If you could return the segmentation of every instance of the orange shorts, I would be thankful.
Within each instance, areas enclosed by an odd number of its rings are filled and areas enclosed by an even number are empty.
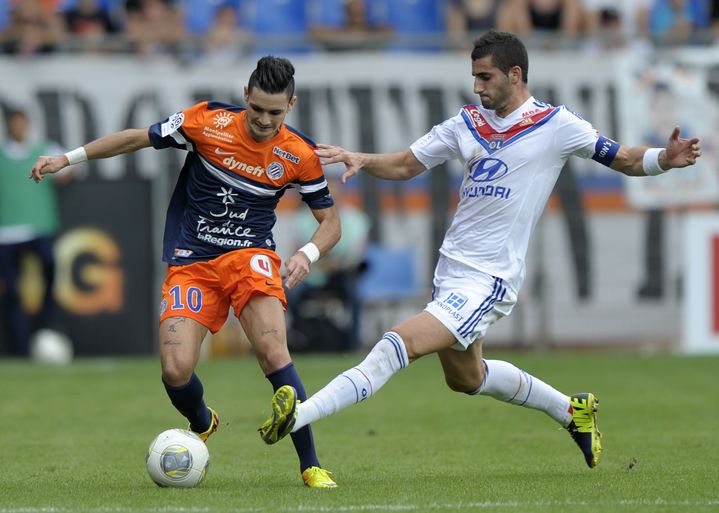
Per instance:
[[[223,326],[227,318],[230,306],[235,310],[235,316],[239,316],[244,307],[254,294],[261,294],[276,297],[286,306],[286,299],[280,274],[281,259],[275,252],[257,248],[251,248],[231,252],[209,261],[179,266],[169,266],[165,281],[162,287],[162,299],[160,311],[160,322],[171,317],[187,317],[195,320],[215,334]]]

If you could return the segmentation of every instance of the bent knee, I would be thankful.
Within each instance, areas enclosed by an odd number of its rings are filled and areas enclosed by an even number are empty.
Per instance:
[[[257,352],[256,356],[259,364],[264,373],[268,374],[284,367],[292,361],[287,348],[283,345],[278,344],[261,352]]]
[[[185,385],[191,378],[194,371],[192,363],[183,361],[178,359],[168,359],[162,361],[162,378],[168,385],[176,387]]]
[[[447,385],[452,391],[469,394],[475,394],[483,384],[484,378],[484,372],[480,372],[469,376],[445,376],[445,381]]]

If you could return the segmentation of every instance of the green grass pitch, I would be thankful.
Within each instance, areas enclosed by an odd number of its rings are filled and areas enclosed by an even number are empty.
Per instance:
[[[487,356],[509,360],[567,393],[592,390],[600,400],[599,423],[604,435],[604,452],[599,468],[589,470],[571,439],[543,413],[501,403],[493,399],[453,393],[445,386],[437,358],[431,356],[410,365],[370,400],[314,425],[320,459],[340,485],[335,490],[311,490],[302,486],[297,461],[289,439],[271,447],[263,444],[255,430],[268,413],[271,389],[252,357],[201,363],[197,371],[204,383],[208,403],[221,412],[221,429],[208,443],[212,459],[207,479],[198,489],[158,489],[145,473],[144,456],[149,442],[163,429],[185,425],[164,394],[157,359],[79,360],[66,367],[50,367],[15,361],[0,361],[0,421],[0,513],[141,512],[171,513],[376,512],[692,512],[719,511],[719,406],[719,357],[642,356],[618,353],[496,354],[490,351]],[[359,356],[300,356],[294,359],[310,393],[359,360]]]

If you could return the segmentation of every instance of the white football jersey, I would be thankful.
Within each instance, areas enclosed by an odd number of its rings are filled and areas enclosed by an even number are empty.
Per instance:
[[[457,157],[464,165],[464,175],[459,194],[459,204],[453,220],[445,236],[440,252],[447,257],[507,281],[518,289],[525,275],[525,258],[531,233],[543,210],[562,168],[570,155],[594,159],[608,166],[619,148],[617,143],[600,135],[590,124],[563,106],[557,107],[542,103],[530,97],[523,105],[505,118],[498,117],[495,112],[476,105],[465,105],[457,115],[438,125],[411,145],[410,149],[419,161],[428,168]]]

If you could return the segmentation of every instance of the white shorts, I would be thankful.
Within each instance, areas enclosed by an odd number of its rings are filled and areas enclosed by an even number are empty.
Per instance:
[[[503,280],[468,266],[455,260],[450,260],[440,254],[433,281],[433,292],[432,301],[426,306],[425,310],[439,320],[458,340],[453,349],[464,351],[473,343],[484,337],[489,327],[503,317],[510,314],[517,300],[516,290]]]

